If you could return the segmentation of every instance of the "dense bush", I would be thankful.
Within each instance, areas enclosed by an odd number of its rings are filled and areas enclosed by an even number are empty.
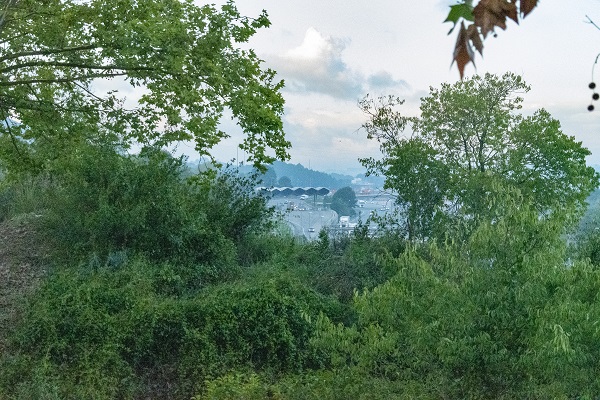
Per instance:
[[[262,400],[266,399],[283,400],[378,400],[401,399],[411,400],[425,397],[419,395],[419,385],[408,382],[393,382],[368,375],[355,368],[332,371],[328,370],[308,371],[302,374],[289,375],[273,382],[270,378],[251,373],[233,373],[208,382],[206,394],[196,396],[192,400]]]
[[[304,282],[319,292],[325,295],[333,295],[343,303],[350,303],[356,290],[361,290],[377,286],[393,275],[395,271],[387,269],[385,264],[381,262],[386,254],[397,255],[401,254],[405,247],[405,241],[400,238],[385,235],[380,237],[370,237],[365,227],[359,227],[352,236],[348,237],[329,238],[324,231],[317,241],[306,243],[298,243],[283,237],[270,239],[270,244],[273,248],[271,259],[273,263],[289,269]]]
[[[432,243],[409,247],[403,254],[387,252],[375,259],[381,271],[393,271],[393,276],[371,289],[356,293],[354,299],[355,323],[340,324],[323,315],[313,321],[317,330],[311,341],[316,350],[326,357],[323,369],[275,378],[242,370],[209,381],[205,394],[198,395],[196,399],[329,399],[440,398],[495,399],[598,398],[600,388],[596,376],[600,366],[598,322],[600,318],[600,271],[586,262],[566,263],[561,218],[543,219],[518,197],[507,196],[502,199],[495,220],[484,222],[465,239],[436,244]],[[339,242],[328,259],[332,267],[341,259],[330,258],[337,251],[367,249],[372,258],[375,248],[364,247],[370,240],[359,235],[351,240]]]
[[[104,256],[111,252],[129,249],[144,252],[153,257],[162,258],[174,251],[178,241],[182,242],[189,226],[184,205],[185,197],[184,187],[180,179],[181,162],[158,152],[147,157],[128,157],[118,154],[112,148],[86,147],[78,156],[64,161],[56,175],[58,189],[52,199],[53,203],[46,216],[49,229],[55,233],[61,250],[66,253],[65,249],[85,255],[96,252]]]
[[[570,255],[571,259],[588,260],[595,266],[600,266],[600,190],[596,190],[587,200],[589,207],[580,221],[577,230],[569,236],[570,250]]]
[[[294,372],[319,365],[319,357],[308,344],[315,327],[307,321],[328,308],[327,300],[296,282],[285,279],[258,280],[220,285],[198,290],[194,272],[183,273],[167,264],[156,265],[142,260],[127,261],[117,268],[108,266],[75,274],[71,271],[55,274],[32,299],[27,312],[14,340],[11,354],[4,357],[0,369],[0,394],[7,398],[36,398],[35,393],[56,393],[56,398],[67,399],[93,398],[100,399],[129,398],[160,395],[172,398],[188,398],[202,389],[206,378],[215,378],[231,370],[242,368],[273,373]]]
[[[182,159],[174,158],[164,152],[148,150],[138,156],[124,156],[109,148],[85,147],[78,154],[56,166],[55,181],[56,190],[52,192],[51,204],[45,211],[46,226],[56,240],[56,246],[60,254],[83,258],[94,253],[103,258],[111,252],[124,251],[143,254],[156,260],[174,260],[186,263],[202,263],[223,268],[234,264],[237,256],[236,247],[250,233],[268,231],[271,211],[266,207],[266,200],[254,192],[251,179],[240,176],[233,170],[201,174],[183,180],[185,166]]]
[[[299,241],[289,235],[273,232],[272,211],[252,189],[252,180],[229,170],[191,176],[180,160],[155,151],[127,157],[109,149],[90,147],[66,160],[44,179],[6,182],[0,197],[2,213],[39,211],[66,263],[36,292],[0,361],[0,398],[16,399],[143,398],[250,399],[525,398],[596,398],[600,392],[597,375],[599,369],[600,274],[594,253],[598,240],[593,229],[578,237],[578,254],[565,262],[564,218],[559,211],[540,216],[517,190],[505,189],[487,193],[486,216],[467,226],[447,223],[444,243],[428,240],[407,242],[404,233],[389,226],[380,237],[371,237],[367,228],[360,225],[351,236],[330,237],[323,230],[315,242]]]
[[[396,382],[419,383],[424,398],[592,398],[600,394],[600,386],[593,376],[600,366],[598,347],[600,336],[594,325],[600,318],[600,307],[597,300],[600,289],[600,273],[583,262],[566,267],[560,237],[561,227],[553,220],[541,220],[536,212],[516,202],[507,208],[513,211],[502,218],[481,225],[466,242],[425,246],[421,249],[408,251],[399,258],[390,257],[387,262],[397,270],[396,275],[380,286],[357,295],[354,305],[359,319],[356,325],[343,327],[320,318],[314,344],[329,356],[334,369],[357,368],[375,378]]]

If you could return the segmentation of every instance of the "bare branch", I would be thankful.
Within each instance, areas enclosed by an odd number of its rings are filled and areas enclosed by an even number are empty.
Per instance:
[[[126,76],[128,73],[123,72],[121,73],[93,74],[86,75],[70,78],[43,79],[34,79],[19,81],[10,81],[0,82],[0,87],[12,87],[22,85],[34,84],[43,83],[67,83],[79,81],[84,81],[89,79],[104,78],[108,78],[120,76]]]
[[[588,23],[592,25],[597,29],[600,30],[600,27],[587,15],[586,14],[587,22]]]
[[[57,67],[74,68],[92,70],[104,70],[108,71],[112,70],[127,71],[154,71],[154,68],[146,67],[130,67],[115,65],[82,64],[73,62],[64,62],[42,61],[31,61],[10,66],[0,69],[0,73],[5,73],[23,68],[29,67],[46,66]]]
[[[75,52],[80,51],[91,50],[100,48],[101,47],[94,44],[87,45],[74,47],[68,47],[60,49],[50,49],[31,51],[26,51],[7,55],[0,58],[0,62],[2,62],[22,57],[31,56],[41,56],[59,54],[69,52]]]
[[[16,5],[19,0],[5,0],[6,2],[0,16],[0,33],[1,33],[6,22],[6,18],[10,9]]]

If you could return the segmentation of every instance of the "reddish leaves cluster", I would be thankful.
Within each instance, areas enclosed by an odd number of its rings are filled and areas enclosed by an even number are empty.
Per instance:
[[[518,24],[520,19],[525,17],[535,8],[539,0],[481,0],[472,10],[473,23],[466,26],[462,20],[453,56],[453,62],[456,62],[462,79],[465,66],[470,62],[474,63],[475,49],[482,55],[483,49],[483,41],[491,31],[493,33],[496,27],[506,30],[506,24],[508,17]],[[450,18],[446,21],[458,22]]]

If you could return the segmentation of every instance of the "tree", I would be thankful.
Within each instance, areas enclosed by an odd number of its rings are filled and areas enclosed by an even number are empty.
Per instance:
[[[386,176],[385,187],[398,193],[398,202],[405,218],[404,224],[410,238],[425,238],[440,234],[448,228],[447,221],[452,219],[471,224],[493,216],[498,205],[488,197],[490,193],[516,188],[531,202],[541,216],[563,216],[558,210],[567,210],[565,222],[574,222],[584,210],[586,197],[598,184],[598,176],[591,167],[586,166],[585,157],[590,154],[580,143],[562,133],[559,122],[542,109],[527,117],[518,114],[522,101],[518,95],[530,89],[519,76],[509,73],[500,77],[488,74],[471,78],[452,84],[443,84],[441,89],[431,88],[430,95],[422,99],[420,117],[405,117],[394,109],[403,102],[392,97],[377,101],[366,97],[360,105],[370,119],[363,127],[369,138],[379,141],[383,157],[380,161],[370,158],[361,160],[369,172]],[[409,126],[412,130],[409,137],[403,135]]]
[[[502,217],[481,224],[467,241],[415,246],[398,257],[384,256],[377,258],[396,272],[395,276],[375,288],[362,291],[355,295],[353,306],[357,314],[357,323],[352,326],[330,323],[323,317],[316,322],[320,328],[312,342],[328,356],[334,377],[347,376],[351,370],[358,376],[352,382],[359,381],[360,376],[382,380],[380,385],[392,387],[398,381],[407,392],[393,398],[592,398],[600,389],[596,376],[598,347],[592,344],[600,337],[591,322],[600,317],[600,307],[595,299],[600,287],[600,271],[577,261],[566,268],[560,221],[540,219],[538,213],[525,198],[513,190],[498,195],[497,199],[505,208]]]
[[[272,166],[269,166],[260,177],[261,184],[267,187],[272,187],[276,185],[277,181],[277,176],[276,172]]]
[[[0,159],[5,167],[43,169],[46,161],[73,151],[73,143],[95,141],[107,142],[126,147],[136,142],[142,145],[167,145],[176,141],[193,140],[200,156],[210,156],[211,148],[228,135],[219,128],[219,122],[224,115],[231,115],[246,134],[241,147],[257,166],[271,162],[276,158],[285,159],[290,143],[285,139],[282,127],[283,101],[280,91],[284,83],[276,80],[274,71],[261,68],[261,61],[253,51],[239,48],[260,28],[270,26],[265,12],[254,19],[241,16],[231,0],[218,9],[213,5],[199,6],[188,0],[48,0],[10,0],[3,2],[0,19],[0,120]],[[124,97],[119,97],[116,88],[127,86],[131,89],[141,87],[141,97],[135,106],[126,105]],[[108,85],[110,89],[102,90],[99,85]]]
[[[292,183],[290,178],[286,176],[283,176],[279,178],[278,183],[279,187],[292,187]]]
[[[524,18],[537,6],[538,0],[479,0],[475,8],[472,0],[461,0],[456,4],[450,7],[450,11],[445,22],[452,22],[454,25],[449,34],[454,30],[460,21],[460,27],[453,55],[453,62],[456,62],[462,79],[464,72],[464,68],[470,62],[474,63],[475,50],[483,55],[483,41],[490,32],[496,35],[495,28],[506,29],[506,23],[508,18],[519,24],[520,19]],[[468,21],[467,27],[464,22]]]
[[[351,187],[343,187],[335,192],[332,197],[330,208],[336,212],[340,216],[345,215],[350,216],[354,216],[356,213],[353,207],[356,207],[357,201],[355,193]]]

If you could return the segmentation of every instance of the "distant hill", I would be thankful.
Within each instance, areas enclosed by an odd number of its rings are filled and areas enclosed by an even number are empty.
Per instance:
[[[296,187],[307,187],[311,186],[316,187],[326,187],[332,189],[336,189],[350,185],[353,178],[352,176],[337,174],[334,175],[309,169],[300,164],[291,164],[279,161],[277,161],[270,167],[274,170],[278,180],[282,177],[288,177],[291,182],[291,186]]]
[[[268,186],[279,186],[279,180],[284,177],[288,177],[292,187],[325,187],[332,190],[336,190],[348,186],[356,186],[369,185],[379,188],[383,186],[384,179],[380,177],[367,177],[363,174],[354,176],[336,173],[327,173],[307,168],[300,164],[292,164],[280,161],[276,161],[269,167],[264,177],[263,185]],[[255,169],[250,165],[243,165],[239,167],[239,171],[244,174],[251,174]],[[188,167],[195,171],[199,168],[197,162],[188,162]]]
[[[353,176],[335,173],[326,173],[309,169],[300,164],[293,164],[277,161],[270,167],[276,175],[278,180],[282,177],[288,177],[291,182],[291,186],[300,187],[306,187],[310,186],[317,187],[325,187],[335,190],[348,186],[354,187],[361,186],[370,186],[373,188],[383,188],[384,178],[375,176],[366,177],[363,173]]]

